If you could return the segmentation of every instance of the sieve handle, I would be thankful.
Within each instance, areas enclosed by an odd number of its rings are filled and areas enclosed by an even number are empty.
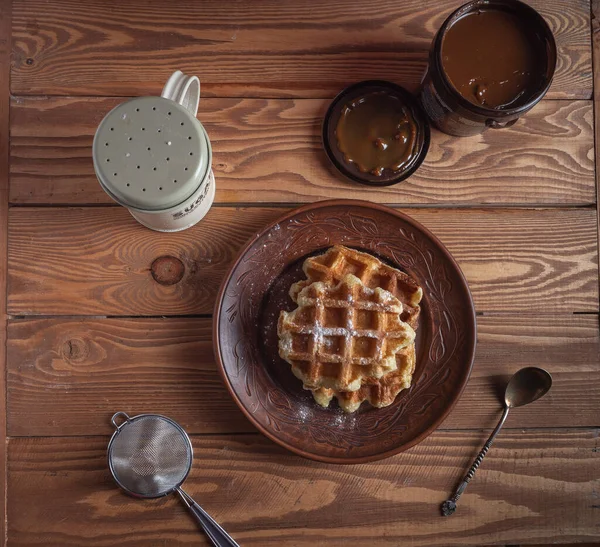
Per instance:
[[[122,411],[119,411],[112,416],[111,421],[112,425],[118,430],[126,423],[130,421],[130,418],[128,414]],[[117,421],[117,418],[123,418],[124,420],[120,425]]]
[[[182,500],[188,508],[211,541],[215,547],[240,547],[223,528],[186,493],[178,486],[177,491]]]
[[[177,69],[170,77],[166,83],[162,91],[161,96],[171,100],[179,104],[188,110],[192,117],[196,118],[200,96],[200,82],[197,76],[187,76]]]

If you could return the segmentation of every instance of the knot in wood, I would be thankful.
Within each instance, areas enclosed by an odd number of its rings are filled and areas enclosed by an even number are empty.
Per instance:
[[[154,280],[161,285],[169,286],[178,283],[183,277],[185,269],[184,265],[180,259],[172,256],[165,256],[155,259],[151,266],[151,273]]]
[[[69,362],[80,362],[85,361],[89,354],[89,349],[87,343],[83,340],[76,338],[67,340],[62,347],[62,354],[64,359]]]

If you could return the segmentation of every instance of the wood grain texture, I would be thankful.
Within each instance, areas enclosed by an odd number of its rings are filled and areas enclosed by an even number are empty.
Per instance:
[[[428,4],[415,0],[400,3],[381,0],[360,5],[350,0],[278,2],[273,0],[224,3],[214,0],[199,3],[178,1],[168,2],[138,0],[123,2],[61,0],[48,3],[42,0],[16,0],[14,9],[12,90],[13,94],[90,95],[132,95],[155,94],[175,68],[201,76],[204,96],[331,96],[349,83],[372,78],[391,80],[415,90],[423,74],[432,37],[449,13],[461,4],[463,0],[446,0]],[[531,0],[531,4],[543,14],[555,34],[559,54],[555,78],[549,96],[553,98],[590,98],[592,90],[589,15],[589,0]]]
[[[173,234],[152,232],[137,224],[123,207],[105,208],[13,208],[9,220],[9,313],[13,315],[171,315],[211,313],[217,290],[228,267],[243,244],[266,224],[284,213],[285,209],[213,207],[205,219],[189,230]],[[457,260],[468,280],[478,312],[549,312],[598,311],[598,274],[596,212],[590,209],[565,209],[531,210],[507,209],[454,211],[449,209],[418,209],[407,212],[438,236]],[[183,278],[175,285],[165,286],[155,282],[149,270],[154,260],[165,255],[181,260],[185,268]]]
[[[596,190],[597,196],[600,195],[600,172],[598,168],[600,164],[600,0],[592,0],[591,11],[591,24],[593,33],[592,40],[593,62],[594,86],[593,102],[594,106],[595,149],[596,181]],[[600,242],[600,210],[597,205],[596,209],[598,216],[598,236]]]
[[[397,547],[409,537],[411,546],[510,544],[599,540],[597,495],[600,487],[597,470],[600,462],[599,430],[503,431],[463,497],[456,515],[446,520],[439,515],[439,504],[446,498],[485,439],[486,432],[437,432],[409,452],[370,465],[338,466],[310,462],[287,453],[258,435],[194,437],[194,467],[184,487],[243,545],[311,547],[315,545]],[[101,547],[155,545],[208,545],[181,503],[172,497],[154,501],[135,500],[121,493],[111,480],[106,463],[106,438],[11,438],[9,445],[9,545],[19,546]]]
[[[0,545],[4,546],[6,542],[6,393],[6,354],[7,332],[7,270],[8,244],[7,240],[8,226],[9,162],[10,95],[9,84],[10,77],[11,27],[11,0],[0,0],[0,410],[0,456]]]
[[[211,337],[211,320],[206,318],[134,319],[65,319],[13,320],[9,327],[8,365],[8,433],[12,436],[104,435],[111,431],[106,417],[120,409],[133,413],[163,413],[176,419],[190,433],[230,433],[255,431],[239,410],[221,382],[213,356]],[[522,366],[542,366],[553,375],[554,385],[551,393],[524,411],[511,412],[506,428],[600,426],[600,346],[597,315],[559,315],[554,317],[526,316],[479,317],[476,359],[470,381],[457,406],[442,425],[444,429],[492,428],[498,419],[501,408],[499,394],[509,376]]]
[[[430,149],[424,163],[414,175],[400,185],[367,189],[370,201],[401,204],[440,204],[583,205],[595,203],[593,114],[591,101],[543,101],[512,128],[501,131],[492,131],[470,138],[455,138],[434,130]],[[321,143],[321,123],[329,101],[321,99],[202,99],[198,116],[207,129],[213,148],[213,165],[217,186],[216,200],[221,203],[246,202],[308,202],[324,198],[365,197],[365,187],[341,181],[328,165]],[[113,203],[96,180],[91,157],[93,135],[104,115],[125,98],[76,98],[39,97],[13,99],[11,122],[11,202],[22,204],[80,204]]]
[[[128,411],[135,409],[135,413],[158,412],[174,417],[191,433],[218,433],[255,431],[233,402],[218,374],[213,355],[212,338],[212,321],[208,318],[171,318],[167,319],[52,319],[12,322],[9,328],[9,397],[10,435],[77,435],[110,433],[105,414],[122,409]]]

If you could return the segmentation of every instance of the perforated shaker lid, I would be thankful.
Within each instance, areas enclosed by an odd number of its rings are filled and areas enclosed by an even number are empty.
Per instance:
[[[211,147],[202,125],[183,107],[171,100],[160,97],[141,97],[122,103],[107,114],[97,129],[93,144],[93,157],[96,174],[104,189],[119,203],[125,206],[145,210],[158,210],[170,208],[183,202],[193,194],[211,166]]]

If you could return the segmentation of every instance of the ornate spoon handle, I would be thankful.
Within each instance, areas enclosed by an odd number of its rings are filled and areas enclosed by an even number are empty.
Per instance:
[[[509,407],[505,406],[503,414],[498,424],[488,439],[467,473],[455,491],[451,498],[444,502],[441,507],[442,516],[450,516],[455,512],[458,500],[475,474],[480,465],[495,439],[505,422],[509,412]]]

